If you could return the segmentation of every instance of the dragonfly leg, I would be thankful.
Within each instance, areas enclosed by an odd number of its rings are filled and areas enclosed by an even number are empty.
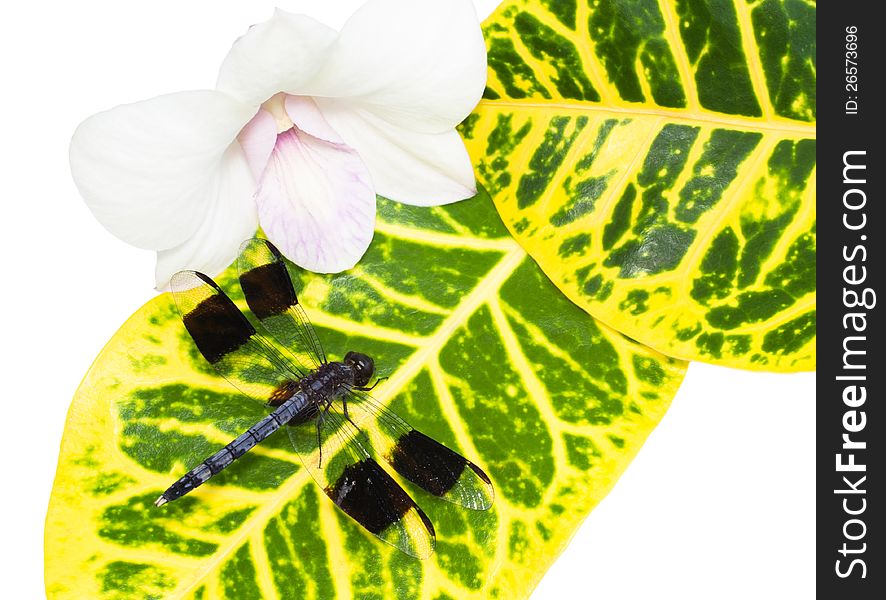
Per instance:
[[[348,404],[346,398],[342,398],[342,402],[343,414],[346,420],[352,424],[352,425],[359,433],[363,433],[361,429],[357,425],[350,417],[348,411]]]
[[[321,412],[318,405],[317,435],[317,439],[319,454],[318,468],[322,468],[322,450],[321,429],[325,421],[326,416],[330,409],[332,404],[331,399],[326,400],[326,408]]]
[[[388,379],[387,375],[386,377],[381,377],[376,380],[371,386],[367,387],[356,387],[352,389],[355,389],[361,391],[370,391],[376,387],[377,385],[383,381]]]
[[[324,413],[319,413],[316,425],[317,439],[317,444],[319,452],[319,456],[318,469],[322,467],[322,449],[321,434],[321,430],[323,423],[324,417]]]

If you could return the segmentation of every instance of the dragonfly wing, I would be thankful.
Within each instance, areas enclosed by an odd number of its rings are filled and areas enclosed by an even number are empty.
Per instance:
[[[268,241],[260,238],[254,238],[242,243],[238,259],[239,281],[251,311],[274,338],[292,353],[299,364],[314,370],[327,361],[324,351],[314,328],[299,302],[284,260],[279,250]]]
[[[174,299],[185,327],[202,355],[222,376],[243,393],[259,401],[276,405],[286,399],[295,388],[297,381],[307,373],[296,367],[267,340],[260,335],[237,307],[212,279],[205,275],[194,271],[181,271],[172,277],[171,286]]]
[[[383,406],[367,392],[352,390],[346,398],[348,412],[351,419],[356,422],[371,441],[372,448],[403,477],[432,494],[455,504],[474,510],[487,510],[492,506],[494,499],[494,488],[489,477],[480,467],[441,443],[413,428],[401,418]]]
[[[365,445],[365,436],[341,414],[339,403],[333,403],[328,410],[322,409],[313,413],[317,420],[294,424],[287,428],[294,445],[304,465],[316,482],[336,505],[370,533],[407,554],[422,559],[428,558],[435,550],[435,532],[431,521],[409,495],[372,457]],[[321,425],[318,439],[317,422]]]

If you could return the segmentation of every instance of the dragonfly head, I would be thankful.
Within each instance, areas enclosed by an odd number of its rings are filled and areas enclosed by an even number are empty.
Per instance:
[[[346,354],[344,358],[344,363],[354,368],[355,372],[355,386],[365,386],[371,378],[374,372],[374,361],[366,355],[358,352],[351,351]]]

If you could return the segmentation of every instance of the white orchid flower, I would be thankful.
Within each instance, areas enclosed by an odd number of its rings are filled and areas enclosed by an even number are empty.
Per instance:
[[[376,194],[408,204],[430,207],[474,196],[476,183],[466,149],[454,127],[469,114],[481,97],[487,76],[485,46],[473,4],[468,0],[370,0],[337,31],[309,17],[277,10],[270,20],[252,27],[235,42],[221,67],[216,89],[180,92],[110,109],[84,120],[73,136],[69,155],[75,183],[95,216],[114,235],[135,246],[158,251],[156,278],[158,288],[165,288],[172,274],[187,267],[215,275],[233,262],[241,242],[255,233],[259,223],[269,239],[298,265],[315,272],[338,272],[355,266],[373,237]]]

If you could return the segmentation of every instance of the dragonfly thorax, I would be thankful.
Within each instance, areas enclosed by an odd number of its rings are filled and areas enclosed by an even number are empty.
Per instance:
[[[362,353],[350,351],[344,356],[344,363],[354,369],[354,384],[359,387],[366,386],[374,373],[374,362],[372,358]]]

